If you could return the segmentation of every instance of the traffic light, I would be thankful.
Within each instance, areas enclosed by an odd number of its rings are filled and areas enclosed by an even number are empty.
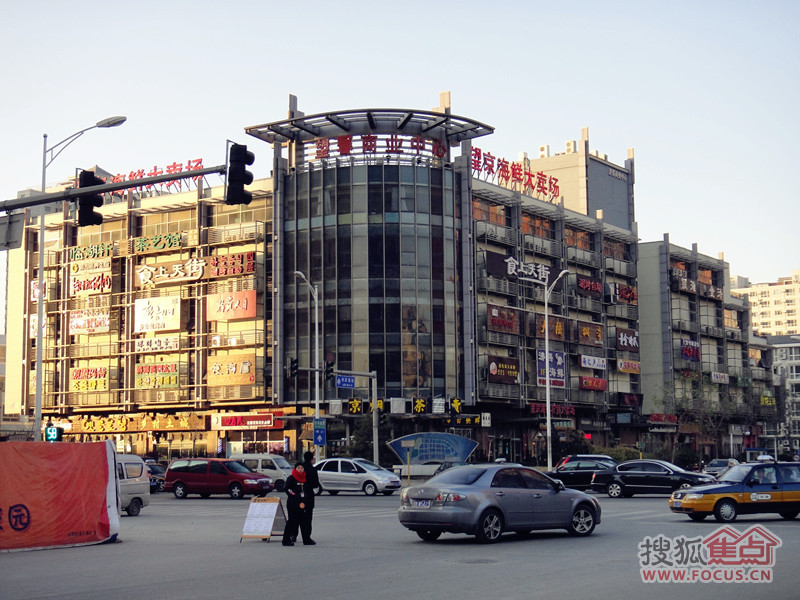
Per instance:
[[[291,378],[296,378],[298,375],[298,362],[296,358],[291,358],[289,362],[288,375]]]
[[[334,361],[325,361],[325,380],[332,380],[335,378],[334,369]]]
[[[244,189],[245,185],[250,185],[253,181],[253,174],[245,169],[254,163],[254,154],[248,151],[246,145],[232,144],[230,148],[227,179],[227,193],[225,202],[229,205],[250,204],[252,198],[252,194]]]
[[[103,198],[101,194],[95,193],[86,193],[78,196],[79,209],[78,220],[79,227],[95,225],[100,225],[103,221],[103,216],[99,213],[95,212],[94,209],[103,205]],[[79,175],[79,188],[81,189],[104,184],[105,183],[101,178],[97,177],[93,171],[81,171]]]

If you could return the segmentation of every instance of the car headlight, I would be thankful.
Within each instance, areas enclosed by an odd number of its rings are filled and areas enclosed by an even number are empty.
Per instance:
[[[699,493],[688,493],[684,498],[684,499],[689,500],[699,500],[703,498],[703,494]]]

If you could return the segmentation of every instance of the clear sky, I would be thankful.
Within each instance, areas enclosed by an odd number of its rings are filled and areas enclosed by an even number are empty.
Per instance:
[[[672,242],[714,257],[723,251],[733,273],[749,277],[753,282],[774,280],[800,267],[796,238],[800,219],[795,176],[800,165],[798,90],[800,82],[800,2],[792,1],[503,1],[280,1],[48,1],[6,2],[0,22],[0,133],[0,200],[16,198],[17,190],[40,187],[43,133],[52,144],[110,115],[128,116],[121,128],[90,131],[61,154],[47,170],[50,185],[75,173],[75,169],[99,164],[110,172],[126,172],[201,158],[207,167],[225,162],[225,139],[248,144],[256,154],[255,177],[269,176],[266,145],[244,134],[244,127],[286,118],[289,93],[299,97],[299,108],[308,114],[332,110],[373,107],[430,109],[438,105],[439,92],[452,91],[452,113],[493,125],[495,133],[478,144],[484,150],[513,160],[524,150],[534,158],[544,143],[555,153],[589,126],[590,146],[622,165],[628,148],[634,148],[636,161],[636,216],[642,241],[660,240],[668,232]]]

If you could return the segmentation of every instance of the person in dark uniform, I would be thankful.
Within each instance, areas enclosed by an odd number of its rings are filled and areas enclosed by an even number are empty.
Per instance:
[[[316,491],[320,486],[317,470],[313,463],[315,459],[314,453],[310,451],[306,451],[303,456],[304,460],[303,465],[306,477],[305,487],[306,507],[306,516],[308,539],[310,539],[312,527],[313,511],[315,504]]]
[[[305,492],[306,474],[302,463],[297,463],[286,481],[285,490],[287,497],[287,508],[288,516],[282,542],[283,546],[293,546],[299,530],[305,545],[311,545],[315,543],[310,537],[307,515],[307,509]]]

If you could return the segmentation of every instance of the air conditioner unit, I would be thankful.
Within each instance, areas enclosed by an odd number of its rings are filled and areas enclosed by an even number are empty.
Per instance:
[[[574,140],[570,140],[566,142],[566,153],[576,153],[577,151],[577,142]]]
[[[550,156],[550,150],[549,145],[543,145],[539,147],[539,158],[546,158]]]

